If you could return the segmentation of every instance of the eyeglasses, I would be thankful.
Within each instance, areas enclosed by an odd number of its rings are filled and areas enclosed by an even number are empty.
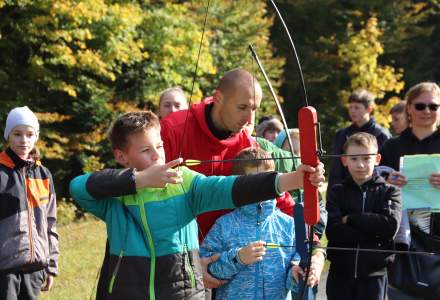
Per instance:
[[[437,111],[440,105],[438,104],[432,103],[428,104],[422,103],[415,103],[414,106],[417,111],[423,111],[428,107],[430,111],[434,112]]]

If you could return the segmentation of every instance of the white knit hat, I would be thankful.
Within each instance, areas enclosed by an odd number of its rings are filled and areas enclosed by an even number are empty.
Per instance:
[[[9,135],[13,128],[19,125],[27,125],[33,127],[37,133],[39,130],[39,123],[37,118],[33,112],[26,106],[22,107],[17,107],[11,110],[7,116],[6,125],[4,133],[4,137],[7,141]]]

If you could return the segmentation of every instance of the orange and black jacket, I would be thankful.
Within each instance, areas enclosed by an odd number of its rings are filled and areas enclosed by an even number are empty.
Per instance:
[[[18,157],[9,147],[5,152],[0,153],[0,262],[0,273],[20,271],[29,271],[45,269],[50,275],[58,275],[58,235],[56,229],[56,200],[52,176],[48,169],[41,165],[41,161],[25,161]]]

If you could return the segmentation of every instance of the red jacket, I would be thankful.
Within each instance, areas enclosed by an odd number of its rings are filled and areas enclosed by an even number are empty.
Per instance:
[[[189,111],[183,110],[175,112],[169,115],[161,121],[161,135],[164,142],[164,147],[167,161],[178,158],[180,150],[183,159],[211,160],[218,160],[231,159],[235,158],[242,149],[250,147],[257,147],[255,140],[244,130],[226,139],[220,140],[212,134],[206,122],[205,113],[206,106],[213,102],[212,97],[210,97],[197,104],[192,105]],[[190,168],[207,176],[214,175],[231,175],[232,167],[232,163],[206,163],[191,167]],[[202,241],[218,217],[222,216],[230,210],[219,210],[221,211],[210,212],[199,215],[197,219],[200,228],[199,235],[199,240]],[[283,211],[291,215],[293,200],[291,199],[291,205],[284,201],[283,204]]]

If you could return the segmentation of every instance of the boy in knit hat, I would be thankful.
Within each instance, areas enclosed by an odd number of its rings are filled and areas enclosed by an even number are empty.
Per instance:
[[[256,129],[257,137],[262,137],[270,141],[270,142],[274,142],[277,137],[279,133],[283,128],[283,127],[282,123],[276,118],[275,117],[265,120],[258,125]]]
[[[7,149],[0,154],[0,225],[1,229],[0,234],[0,299],[37,299],[41,290],[48,291],[53,283],[53,278],[58,272],[57,264],[58,254],[58,235],[56,231],[56,201],[52,176],[48,169],[42,166],[38,159],[35,144],[38,139],[39,131],[39,123],[33,112],[26,106],[12,109],[8,115],[4,132],[4,137],[7,142]]]

